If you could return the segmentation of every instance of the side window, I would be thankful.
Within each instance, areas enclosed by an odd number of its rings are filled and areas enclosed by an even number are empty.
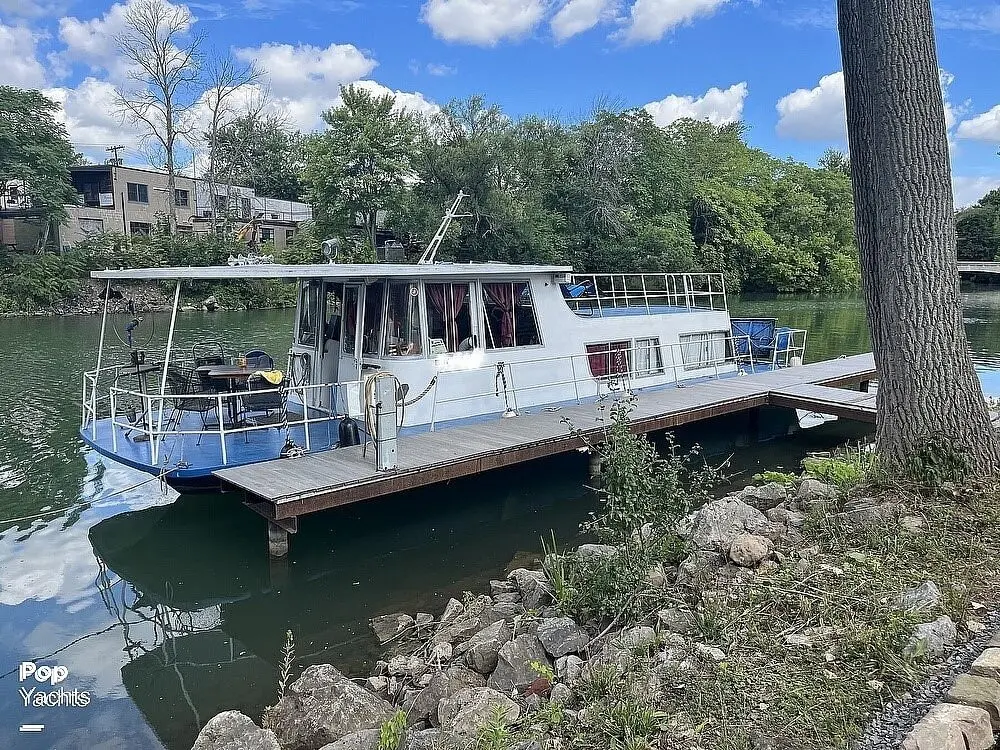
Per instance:
[[[635,339],[634,356],[634,376],[639,377],[646,377],[663,374],[663,366],[659,337],[650,337]]]
[[[415,282],[394,282],[389,284],[386,323],[384,329],[384,339],[382,352],[386,356],[415,356],[422,353],[422,334],[420,322],[419,289]]]
[[[470,305],[470,289],[468,283],[434,283],[425,285],[428,325],[429,347],[431,355],[470,350],[474,347]]]
[[[324,342],[337,339],[340,335],[342,310],[343,284],[327,283],[324,287]]]
[[[317,339],[317,330],[321,322],[318,317],[320,313],[319,308],[319,301],[321,282],[317,281],[310,281],[300,286],[298,329],[297,342],[303,346],[315,346]]]
[[[343,324],[342,348],[344,353],[353,356],[355,353],[355,341],[357,329],[357,314],[359,298],[359,287],[355,286],[349,286],[345,288],[343,305],[344,311],[342,319]]]
[[[362,333],[363,338],[362,351],[363,355],[375,356],[379,355],[380,331],[383,311],[385,304],[385,282],[377,282],[365,286],[365,292],[364,311]]]
[[[616,377],[627,374],[630,370],[630,340],[587,344],[586,349],[590,371],[592,376],[599,379]]]
[[[726,359],[726,332],[719,331],[715,332],[707,332],[684,334],[679,337],[682,361],[686,370],[693,370],[707,368]]]
[[[493,349],[537,345],[541,343],[529,285],[527,282],[489,282],[482,284],[483,292],[483,316],[485,328],[485,341],[487,349]]]

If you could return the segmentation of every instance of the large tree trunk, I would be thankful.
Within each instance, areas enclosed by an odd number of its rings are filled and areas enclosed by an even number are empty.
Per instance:
[[[881,464],[892,474],[905,474],[934,438],[966,457],[970,474],[982,476],[994,473],[1000,463],[1000,451],[972,363],[963,324],[957,264],[950,162],[943,102],[929,0],[838,0],[858,241],[864,292],[876,366],[879,374],[877,440]]]

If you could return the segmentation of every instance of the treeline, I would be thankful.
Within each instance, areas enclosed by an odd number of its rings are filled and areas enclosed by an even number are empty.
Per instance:
[[[515,120],[478,97],[452,103],[428,119],[396,110],[391,95],[379,96],[358,87],[345,87],[341,104],[323,115],[328,128],[303,140],[303,196],[313,204],[319,236],[348,235],[353,217],[360,217],[368,246],[376,244],[378,216],[397,237],[416,242],[431,237],[445,208],[462,189],[471,197],[462,207],[473,216],[455,224],[438,257],[477,261],[568,263],[580,271],[724,271],[732,287],[780,292],[853,290],[859,281],[849,166],[843,154],[827,152],[816,169],[800,162],[778,160],[744,142],[744,126],[681,120],[661,129],[645,110],[598,111],[585,120],[570,124],[535,116]]]
[[[1000,261],[1000,188],[990,192],[976,204],[958,213],[956,217],[956,225],[958,256],[960,260],[981,261]]]

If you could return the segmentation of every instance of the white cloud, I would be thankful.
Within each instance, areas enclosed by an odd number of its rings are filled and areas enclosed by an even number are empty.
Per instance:
[[[811,89],[799,89],[781,98],[776,105],[779,116],[777,127],[778,134],[784,137],[808,141],[828,141],[847,142],[844,76],[841,71],[821,78],[818,86]]]
[[[627,26],[620,36],[624,41],[637,43],[658,41],[669,31],[702,16],[707,16],[712,14],[729,0],[636,0],[631,8]]]
[[[503,39],[519,39],[534,30],[544,16],[547,3],[543,0],[427,0],[422,9],[422,20],[429,25],[436,36],[450,42],[462,42],[484,46],[493,46]]]
[[[429,75],[441,77],[457,74],[457,68],[443,64],[433,63],[428,63],[426,66],[426,70]]]
[[[6,26],[0,22],[0,49],[5,50],[5,59],[0,68],[0,83],[21,88],[36,88],[44,85],[46,77],[44,68],[38,60],[36,54],[37,34],[22,26]]]
[[[365,80],[354,83],[357,87],[366,89],[375,95],[392,95],[395,99],[395,109],[400,110],[406,110],[424,116],[432,116],[440,111],[440,107],[435,103],[429,100],[420,92],[404,92],[390,89],[375,81]],[[335,104],[341,104],[339,96]]]
[[[992,143],[1000,143],[1000,104],[987,111],[977,115],[961,122],[957,130],[957,137],[963,139],[981,141]]]
[[[681,118],[690,118],[698,120],[707,120],[716,125],[722,125],[737,121],[741,118],[744,103],[748,93],[748,86],[746,82],[741,82],[723,90],[713,86],[701,97],[670,95],[661,100],[649,103],[644,106],[659,126],[664,127]]]
[[[74,88],[56,87],[43,90],[44,94],[62,105],[62,110],[58,117],[65,125],[70,139],[73,143],[96,148],[98,152],[106,145],[122,144],[131,149],[137,147],[142,140],[140,131],[123,123],[118,113],[114,84],[88,76]]]
[[[989,192],[1000,187],[1000,175],[986,176],[961,176],[955,175],[953,179],[953,190],[956,209],[965,208],[976,203]]]
[[[13,18],[32,19],[61,14],[69,4],[68,0],[0,0],[0,16],[5,16]]]
[[[553,34],[557,41],[564,41],[593,27],[603,20],[607,20],[612,15],[618,4],[617,0],[567,0],[553,17],[550,23]]]

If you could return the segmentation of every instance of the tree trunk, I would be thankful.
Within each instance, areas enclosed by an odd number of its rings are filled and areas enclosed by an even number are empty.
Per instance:
[[[955,459],[963,454],[970,476],[987,476],[1000,466],[1000,451],[972,363],[963,323],[957,263],[950,161],[931,10],[929,0],[838,0],[856,221],[864,293],[876,366],[879,374],[877,441],[881,464],[891,475],[903,475],[916,468],[930,440],[943,440]]]
[[[177,225],[176,194],[176,188],[174,154],[174,148],[176,135],[173,124],[173,112],[169,97],[166,102],[165,113],[166,138],[165,143],[167,175],[167,201],[168,231],[171,236],[176,235]]]

